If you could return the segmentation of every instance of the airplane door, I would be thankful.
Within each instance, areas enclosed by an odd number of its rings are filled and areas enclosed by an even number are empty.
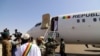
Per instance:
[[[53,17],[51,20],[51,31],[58,31],[58,17]]]
[[[58,17],[53,17],[51,20],[51,34],[53,37],[59,37],[59,33],[57,32],[58,30]],[[53,36],[53,35],[54,35],[55,36]]]

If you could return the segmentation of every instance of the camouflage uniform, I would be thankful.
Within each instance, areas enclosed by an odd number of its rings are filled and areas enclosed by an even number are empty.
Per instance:
[[[46,45],[46,56],[55,56],[55,50],[57,46],[57,43],[51,40],[53,39],[49,38],[48,37],[48,42],[44,45]]]
[[[11,53],[12,46],[10,42],[9,41],[9,37],[10,37],[8,32],[3,32],[2,35],[3,38],[2,43],[2,56],[12,56]]]
[[[60,54],[61,56],[65,56],[65,44],[63,40],[64,39],[61,39],[60,48]]]
[[[3,40],[2,43],[2,53],[3,51],[2,56],[12,56],[11,53],[12,46],[10,42],[8,41],[10,40]]]

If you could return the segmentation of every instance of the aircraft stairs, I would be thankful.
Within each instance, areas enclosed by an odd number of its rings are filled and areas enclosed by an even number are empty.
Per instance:
[[[49,28],[48,28],[45,33],[44,36],[45,40],[47,41],[48,38],[52,38],[57,40],[58,42],[60,40],[59,33],[60,32],[54,31],[50,31]]]

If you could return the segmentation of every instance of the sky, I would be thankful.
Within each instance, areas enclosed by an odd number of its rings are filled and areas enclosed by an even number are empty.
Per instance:
[[[17,30],[23,33],[25,33],[33,27],[34,27],[35,24],[42,21],[42,15],[46,13],[48,13],[52,16],[51,17],[59,15],[67,14],[72,13],[83,12],[87,11],[100,10],[100,0],[0,0],[0,32],[2,32],[4,28],[8,28],[12,34],[13,32],[14,34],[14,29],[19,29]]]

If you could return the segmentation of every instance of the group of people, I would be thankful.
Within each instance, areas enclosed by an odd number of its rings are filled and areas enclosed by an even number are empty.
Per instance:
[[[61,56],[65,56],[65,44],[63,39],[62,38],[59,44],[58,41],[57,42],[54,38],[50,37],[49,37],[47,41],[45,41],[43,36],[38,37],[35,41],[34,37],[32,37],[28,34],[24,34],[22,38],[22,33],[18,32],[17,33],[17,29],[15,29],[15,33],[13,34],[15,38],[14,40],[11,40],[12,36],[11,36],[9,31],[7,28],[3,30],[5,31],[1,33],[2,41],[2,56],[55,56],[55,50],[60,43],[60,52]]]

